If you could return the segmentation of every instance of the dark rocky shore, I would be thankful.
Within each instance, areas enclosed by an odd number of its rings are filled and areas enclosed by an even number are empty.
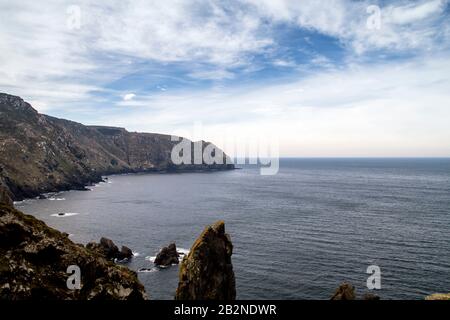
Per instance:
[[[26,299],[43,300],[143,300],[148,298],[143,286],[138,280],[136,273],[127,268],[115,264],[96,251],[74,243],[68,239],[67,235],[49,227],[44,223],[29,215],[24,214],[8,205],[0,204],[0,299],[7,300],[22,300]],[[81,269],[81,288],[77,290],[69,289],[67,285],[68,276],[67,267],[76,265]]]
[[[103,175],[142,172],[166,172],[209,171],[234,169],[234,165],[226,163],[227,156],[223,154],[223,164],[188,164],[174,165],[171,160],[171,151],[178,141],[171,141],[171,136],[162,134],[129,132],[123,128],[100,126],[88,126],[68,120],[60,119],[39,113],[28,103],[16,96],[0,93],[0,185],[4,186],[13,200],[35,197],[47,192],[75,189],[84,190],[86,185],[101,181]],[[203,149],[212,143],[200,141],[195,143]],[[194,149],[194,142],[191,143],[192,154]]]

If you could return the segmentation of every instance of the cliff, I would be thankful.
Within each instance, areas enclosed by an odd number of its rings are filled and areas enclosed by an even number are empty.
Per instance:
[[[17,300],[30,299],[63,300],[93,300],[97,299],[106,300],[112,299],[131,300],[142,300],[147,298],[144,288],[138,281],[136,273],[127,268],[116,265],[97,253],[69,240],[66,235],[45,225],[45,223],[5,205],[0,205],[0,299]],[[67,285],[68,276],[67,268],[72,265],[80,267],[80,289],[69,289]]]
[[[232,251],[233,247],[229,235],[225,233],[225,226],[223,221],[218,221],[214,225],[206,227],[203,232],[194,243],[188,255],[182,261],[179,272],[179,284],[176,292],[175,299],[180,300],[234,300],[236,296],[235,279],[231,259]]]
[[[70,189],[82,189],[85,185],[100,181],[102,175],[120,173],[154,171],[226,170],[235,168],[232,164],[198,164],[174,165],[171,160],[171,150],[178,141],[172,141],[169,135],[129,132],[123,128],[94,126],[86,126],[75,122],[40,114],[29,104],[16,96],[0,93],[0,185],[3,185],[15,201],[28,197],[34,197],[42,193]],[[211,143],[201,141],[202,150]]]

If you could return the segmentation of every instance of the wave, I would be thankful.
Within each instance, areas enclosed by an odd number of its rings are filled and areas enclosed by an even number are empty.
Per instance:
[[[177,252],[182,256],[186,256],[188,255],[190,250],[189,249],[181,248],[177,248]]]
[[[67,199],[63,198],[51,197],[52,198],[48,198],[48,200],[53,201],[63,201]]]
[[[157,272],[158,270],[158,268],[154,267],[152,268],[142,268],[138,269],[138,271],[136,272],[141,273],[150,273]]]
[[[78,215],[81,213],[69,212],[67,213],[59,213],[51,214],[51,216],[56,217],[62,217],[60,218],[65,217]]]

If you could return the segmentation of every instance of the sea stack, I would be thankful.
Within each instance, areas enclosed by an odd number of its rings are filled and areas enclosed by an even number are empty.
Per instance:
[[[179,254],[177,251],[175,243],[171,243],[166,247],[162,248],[160,252],[158,254],[155,259],[154,264],[160,266],[169,266],[173,264],[178,264],[179,262]]]
[[[176,300],[234,300],[236,296],[235,284],[235,280],[231,258],[233,247],[229,235],[225,233],[225,225],[223,221],[218,221],[214,225],[206,227],[202,233],[194,243],[188,255],[182,260],[179,273],[179,282],[175,297]]]

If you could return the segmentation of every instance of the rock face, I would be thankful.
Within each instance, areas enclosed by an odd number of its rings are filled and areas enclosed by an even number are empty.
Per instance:
[[[144,288],[138,281],[136,273],[124,267],[112,263],[96,252],[74,243],[63,234],[31,216],[22,213],[8,206],[0,205],[0,299],[16,300],[29,299],[39,300],[46,299],[56,300],[67,299],[96,299],[107,300],[112,299],[135,300],[142,300],[147,298]],[[81,289],[69,289],[67,285],[68,278],[71,274],[66,273],[67,268],[72,265],[79,266],[81,273]]]
[[[175,297],[178,300],[234,300],[236,296],[235,283],[235,279],[231,259],[232,251],[233,247],[229,235],[225,233],[225,226],[223,221],[218,221],[214,225],[206,227],[202,234],[197,238],[188,255],[183,260],[180,266],[179,277],[179,282]]]
[[[354,286],[348,283],[345,283],[345,282],[340,285],[331,298],[331,300],[354,300],[356,299],[355,290]]]
[[[101,176],[116,173],[151,171],[225,170],[234,168],[233,164],[187,164],[175,165],[171,160],[171,151],[178,141],[171,141],[171,136],[158,134],[129,132],[122,128],[94,126],[87,126],[74,122],[40,114],[21,98],[0,92],[0,184],[6,187],[14,200],[33,197],[43,193],[71,189],[84,189],[85,185],[101,181]],[[202,151],[212,144],[200,141]]]
[[[13,205],[13,201],[12,201],[9,193],[7,188],[3,187],[5,186],[0,185],[0,205],[3,204],[8,206],[12,206]]]
[[[169,266],[173,264],[178,264],[179,262],[179,254],[177,251],[175,243],[171,243],[169,246],[162,248],[160,252],[157,255],[155,259],[154,264],[160,266]]]
[[[126,246],[122,246],[120,251],[113,241],[107,238],[103,237],[100,239],[100,243],[90,242],[85,246],[89,249],[95,251],[102,255],[106,258],[110,260],[119,259],[117,260],[131,259],[133,255],[132,250]]]

